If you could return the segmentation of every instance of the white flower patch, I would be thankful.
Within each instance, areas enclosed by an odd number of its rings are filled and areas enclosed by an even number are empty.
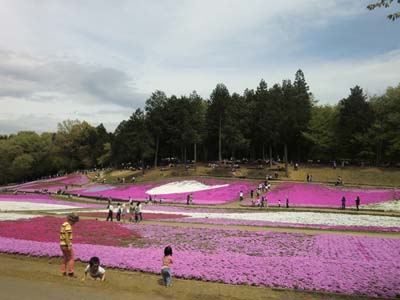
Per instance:
[[[389,211],[400,211],[400,200],[393,200],[395,201],[390,201],[378,203],[370,204],[360,206],[364,209],[380,210]]]
[[[179,214],[194,218],[222,219],[245,220],[257,221],[278,222],[300,224],[328,225],[347,226],[368,226],[391,227],[400,227],[400,218],[398,217],[379,216],[371,215],[343,214],[325,213],[303,212],[257,212],[235,213],[205,213],[187,212],[157,211],[157,213],[172,214]]]
[[[16,201],[0,201],[0,211],[41,211],[52,210],[67,209],[76,208],[78,207],[67,205],[54,204],[42,203],[24,202]]]
[[[65,214],[74,212],[79,214],[80,213],[93,213],[97,212],[106,213],[104,214],[108,213],[108,209],[104,209],[98,210],[100,209],[97,209],[93,210],[78,210],[80,211],[74,210],[70,210],[56,211],[52,211],[51,214],[62,215],[60,214],[64,215]]]
[[[165,194],[186,193],[199,191],[215,189],[229,186],[229,184],[215,185],[207,185],[203,183],[193,180],[186,180],[188,181],[184,181],[172,182],[149,190],[145,192],[150,195]]]
[[[21,214],[19,213],[0,213],[0,221],[9,221],[23,219],[25,219],[39,217],[42,215]]]

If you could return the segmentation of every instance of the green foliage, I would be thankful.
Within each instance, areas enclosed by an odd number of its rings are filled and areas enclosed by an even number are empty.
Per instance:
[[[367,7],[369,10],[373,10],[377,8],[388,8],[393,4],[394,0],[381,0],[377,1],[368,5]],[[390,14],[386,17],[390,20],[394,21],[398,18],[400,18],[400,12],[397,12]],[[400,0],[396,0],[397,4],[400,4]]]

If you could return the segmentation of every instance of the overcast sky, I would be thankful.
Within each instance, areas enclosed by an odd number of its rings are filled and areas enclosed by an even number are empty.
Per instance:
[[[390,22],[385,16],[394,9],[400,10],[396,3],[392,9],[367,10],[365,6],[373,0],[259,0],[236,0],[128,1],[90,1],[0,0],[0,134],[17,132],[21,130],[57,131],[57,123],[67,119],[85,120],[95,126],[102,122],[110,132],[123,120],[128,118],[136,108],[143,108],[145,101],[154,90],[162,90],[168,95],[189,95],[194,89],[206,100],[218,83],[224,83],[230,91],[242,94],[245,88],[255,89],[262,78],[271,86],[285,79],[293,79],[297,69],[302,69],[312,92],[320,104],[335,104],[349,94],[349,89],[358,83],[368,95],[383,94],[388,86],[397,86],[400,82],[400,21]]]

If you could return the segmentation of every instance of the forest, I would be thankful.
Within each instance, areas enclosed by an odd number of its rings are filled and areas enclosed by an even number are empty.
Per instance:
[[[0,136],[0,184],[29,180],[46,176],[84,169],[110,167],[156,167],[171,161],[187,162],[256,161],[271,162],[279,157],[284,162],[309,162],[330,163],[334,161],[345,161],[350,164],[398,167],[400,154],[400,84],[396,87],[388,87],[383,95],[367,96],[359,85],[351,88],[347,97],[338,101],[337,105],[319,105],[311,93],[303,72],[298,70],[293,81],[288,79],[270,86],[262,79],[256,89],[246,89],[243,94],[231,93],[224,84],[217,84],[208,99],[203,99],[194,91],[189,95],[168,97],[163,91],[155,90],[146,101],[144,108],[136,108],[128,120],[122,120],[113,132],[108,132],[102,123],[95,127],[85,121],[66,120],[59,123],[57,132],[45,132],[40,134],[30,131]]]

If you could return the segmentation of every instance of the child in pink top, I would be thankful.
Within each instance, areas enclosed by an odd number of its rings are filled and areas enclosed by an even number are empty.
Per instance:
[[[172,286],[171,280],[172,280],[171,274],[171,270],[170,269],[172,265],[173,261],[172,256],[172,249],[170,246],[166,246],[164,250],[164,256],[162,260],[162,265],[161,272],[163,280],[164,285],[167,286]]]

